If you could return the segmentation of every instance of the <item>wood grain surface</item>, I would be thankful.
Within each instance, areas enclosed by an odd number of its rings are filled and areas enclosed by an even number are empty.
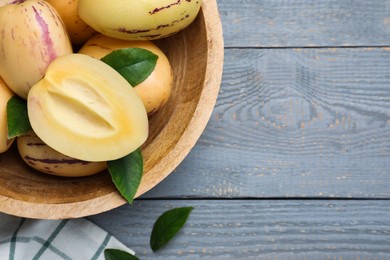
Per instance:
[[[386,0],[378,0],[372,1],[356,0],[322,0],[318,1],[306,0],[293,1],[277,0],[272,1],[256,0],[218,0],[219,8],[222,20],[226,47],[293,47],[326,46],[388,46],[390,41],[390,2]]]
[[[245,197],[265,198],[274,197],[326,197],[385,198],[390,196],[390,70],[390,48],[355,48],[349,49],[325,48],[321,49],[230,49],[225,51],[225,63],[223,81],[216,107],[206,130],[189,156],[168,179],[144,196],[149,198],[172,197],[216,197],[220,198]]]
[[[89,217],[92,221],[107,230],[136,252],[141,259],[294,259],[390,259],[390,201],[378,201],[364,200],[360,201],[326,200],[224,200],[203,201],[199,200],[175,200],[149,201],[136,201],[134,205],[121,207],[112,211],[97,216]],[[149,248],[149,239],[153,224],[159,215],[164,211],[179,206],[195,206],[185,226],[171,242],[155,254]]]
[[[234,0],[218,0],[224,33],[225,49],[224,75],[216,107],[205,131],[188,156],[169,177],[131,206],[127,205],[89,218],[116,236],[128,246],[134,249],[142,259],[327,259],[350,259],[359,260],[390,259],[390,86],[390,1],[336,0],[317,1],[303,0],[292,1]],[[185,227],[169,245],[154,255],[149,248],[149,237],[154,221],[165,210],[181,206],[195,206]]]

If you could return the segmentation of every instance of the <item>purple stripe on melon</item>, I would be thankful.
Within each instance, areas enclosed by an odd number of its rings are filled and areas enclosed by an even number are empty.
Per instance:
[[[150,15],[152,15],[158,12],[171,7],[172,6],[177,5],[181,3],[181,0],[177,0],[177,1],[168,5],[156,8],[154,10],[149,12]],[[192,2],[190,1],[186,0],[188,1],[186,2]]]
[[[149,32],[150,30],[150,29],[134,30],[128,30],[125,28],[120,28],[116,29],[113,30],[115,30],[122,33],[133,34],[142,33]]]
[[[52,18],[53,16],[53,20],[54,20],[56,25],[59,26],[58,21],[61,21],[62,23],[62,20],[60,20],[58,13],[55,12],[55,9],[51,8],[45,1],[38,2],[38,4],[42,6],[44,7],[42,8],[46,8],[50,11]],[[65,28],[65,26],[66,25],[62,24],[63,28]]]
[[[113,30],[123,33],[130,34],[136,34],[152,32],[157,31],[164,28],[173,26],[177,23],[179,23],[186,19],[187,19],[191,16],[188,14],[187,14],[179,20],[174,20],[169,24],[163,24],[159,25],[155,28],[138,30],[128,30],[124,28],[114,29]],[[162,35],[160,34],[151,34],[147,35],[144,35],[139,37],[148,38],[148,37],[151,38],[156,37]]]
[[[32,7],[35,13],[35,18],[39,25],[42,31],[42,40],[44,41],[46,49],[46,54],[48,58],[47,64],[51,63],[57,56],[56,52],[54,48],[54,44],[50,36],[48,25],[34,6]]]
[[[38,143],[27,143],[27,146],[48,146],[44,143],[40,142]]]
[[[16,0],[12,2],[9,3],[12,4],[20,4],[26,1],[27,0]]]
[[[43,159],[33,158],[29,156],[25,156],[26,161],[33,162],[39,162],[47,164],[67,164],[71,165],[76,164],[87,165],[91,163],[91,162],[84,161],[76,159]]]
[[[164,24],[160,25],[155,29],[158,30],[166,27],[170,27],[175,25],[175,24],[180,22],[190,17],[190,16],[188,13],[187,15],[183,17],[179,20],[175,20],[173,21],[169,24]]]

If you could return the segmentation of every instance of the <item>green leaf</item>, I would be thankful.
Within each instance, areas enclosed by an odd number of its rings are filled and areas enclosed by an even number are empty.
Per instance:
[[[153,251],[156,251],[169,242],[175,235],[184,225],[191,212],[193,209],[193,207],[182,207],[178,208],[175,208],[167,211],[160,216],[156,221],[153,228],[150,239],[150,246]]]
[[[142,153],[140,148],[139,148],[123,158],[108,162],[108,169],[111,175],[112,180],[118,190],[123,197],[131,204],[133,201],[138,188],[142,178],[143,170],[143,160]]]
[[[146,79],[153,71],[156,65],[157,60],[158,56],[151,52],[145,49],[139,48],[128,48],[116,50],[105,56],[101,60],[113,68],[118,72],[134,87]]]
[[[8,140],[21,135],[31,130],[32,129],[29,121],[27,109],[27,101],[17,96],[14,96],[8,101],[6,111],[7,109],[7,118],[8,136]]]
[[[121,250],[108,248],[110,249],[105,249],[104,253],[105,259],[106,260],[138,260],[139,258],[127,252]]]

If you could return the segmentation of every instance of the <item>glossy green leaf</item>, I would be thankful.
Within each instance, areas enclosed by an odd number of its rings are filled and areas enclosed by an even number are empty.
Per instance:
[[[8,140],[21,135],[31,130],[32,129],[29,121],[27,109],[27,101],[17,96],[14,96],[8,101],[6,110],[7,114]]]
[[[101,60],[113,68],[118,72],[134,87],[146,79],[153,71],[156,65],[157,60],[158,56],[151,52],[145,49],[139,48],[128,48],[116,50],[105,56]]]
[[[194,207],[181,207],[179,208],[175,208],[167,211],[160,216],[156,221],[153,228],[150,239],[150,246],[153,251],[156,251],[168,243],[185,224],[190,214]]]
[[[138,260],[139,258],[127,252],[121,250],[115,249],[111,249],[111,248],[109,249],[105,249],[104,253],[105,259],[106,260]]]
[[[110,172],[112,180],[118,190],[123,197],[131,204],[133,201],[138,188],[142,178],[143,170],[143,159],[141,149],[139,148],[125,157],[112,161],[107,162],[108,167],[108,171]]]

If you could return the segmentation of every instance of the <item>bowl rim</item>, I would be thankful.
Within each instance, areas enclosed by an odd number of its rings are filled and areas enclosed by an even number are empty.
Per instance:
[[[152,168],[148,172],[159,172],[163,165],[166,172],[159,173],[159,178],[139,189],[135,197],[138,197],[154,187],[169,175],[185,158],[194,146],[207,125],[216,102],[222,79],[222,75],[224,55],[224,47],[222,25],[219,14],[216,0],[203,0],[201,8],[204,16],[210,19],[204,19],[208,46],[212,46],[212,48],[208,48],[207,57],[207,61],[208,65],[205,74],[204,87],[201,93],[200,98],[190,122],[173,149],[160,161]],[[41,219],[61,219],[78,218],[102,213],[128,203],[116,190],[105,195],[83,201],[67,203],[38,203],[23,201],[0,195],[0,212],[22,217]]]

